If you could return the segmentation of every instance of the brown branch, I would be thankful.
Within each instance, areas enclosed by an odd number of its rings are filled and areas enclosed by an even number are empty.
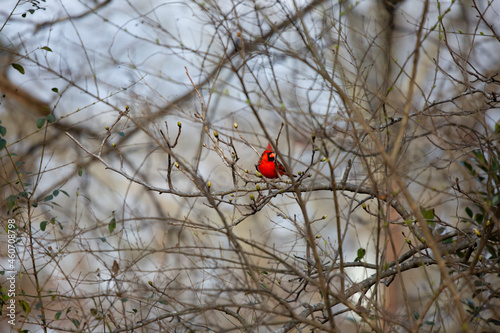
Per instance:
[[[344,292],[346,299],[347,299],[358,293],[363,292],[370,288],[376,283],[383,279],[396,275],[398,273],[398,269],[395,264],[387,269],[374,274],[362,281],[351,286]],[[463,250],[475,245],[475,237],[473,237],[473,232],[471,231],[470,237],[462,237],[450,243],[444,244],[441,246],[442,253],[455,253]],[[399,270],[403,272],[423,266],[436,265],[438,264],[434,258],[424,257],[417,257],[405,262],[398,260]],[[299,318],[306,318],[315,312],[325,310],[325,303],[321,302],[307,307],[299,314]],[[288,322],[279,329],[274,332],[277,333],[284,333],[289,331],[298,325],[301,321],[294,319]],[[341,303],[341,300],[332,297],[330,305],[332,307]],[[448,289],[447,281],[443,281],[441,290]],[[496,230],[496,236],[500,233]]]

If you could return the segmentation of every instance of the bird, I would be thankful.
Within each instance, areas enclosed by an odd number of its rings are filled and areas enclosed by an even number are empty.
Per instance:
[[[265,151],[264,151],[257,164],[255,165],[257,170],[265,177],[270,179],[274,179],[287,173],[285,168],[280,162],[276,160],[276,156],[270,143],[269,143]]]

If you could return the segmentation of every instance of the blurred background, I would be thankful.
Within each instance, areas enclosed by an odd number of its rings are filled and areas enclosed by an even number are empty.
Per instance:
[[[8,218],[16,220],[17,325],[10,325],[3,309],[1,330],[42,332],[289,331],[494,331],[500,322],[496,292],[498,207],[499,67],[498,3],[494,1],[404,1],[392,0],[338,1],[119,1],[115,0],[25,1],[4,0],[0,12],[0,137],[1,175],[2,253],[7,253]],[[291,175],[266,180],[254,167],[269,142]],[[8,281],[1,277],[3,304],[7,304]],[[3,277],[8,276],[8,255],[1,257]]]

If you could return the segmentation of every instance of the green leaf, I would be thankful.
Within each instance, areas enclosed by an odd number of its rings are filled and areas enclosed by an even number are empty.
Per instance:
[[[115,218],[112,218],[108,226],[108,229],[110,233],[113,233],[114,229],[115,231],[116,226],[116,222]]]
[[[55,314],[54,319],[54,320],[58,320],[60,317],[62,313],[63,312],[59,311]]]
[[[31,311],[30,305],[25,301],[23,300],[19,300],[19,304],[24,312],[27,314],[29,314]]]
[[[7,197],[6,201],[8,210],[10,211],[14,206],[15,205],[15,201],[17,198],[17,196],[15,195],[9,195],[11,196]]]
[[[0,135],[5,136],[7,131],[5,127],[4,126],[0,126]]]
[[[83,173],[83,170],[81,166],[79,164],[78,167],[78,176],[82,177]]]
[[[499,195],[495,195],[491,200],[491,202],[493,206],[497,206],[500,201],[500,197]]]
[[[37,121],[37,128],[39,129],[43,127],[45,123],[46,117],[41,117],[43,118],[39,118]]]
[[[58,196],[59,192],[59,190],[54,190],[53,192],[53,196],[56,197]]]
[[[124,132],[118,132],[118,133],[120,136],[125,137],[125,136]]]
[[[473,301],[469,299],[466,299],[466,302],[462,302],[467,305],[468,305],[470,309],[475,310],[475,305]]]
[[[58,93],[58,91],[59,93],[58,88],[55,87],[51,89],[53,92]]]
[[[43,231],[45,231],[47,225],[47,221],[42,221],[40,224],[40,229]]]
[[[363,248],[359,248],[357,251],[357,256],[354,261],[354,262],[358,262],[365,256],[366,252],[367,251]]]
[[[56,119],[54,115],[53,114],[49,114],[46,118],[47,118],[47,120],[51,123],[55,122]]]
[[[106,242],[106,238],[104,237],[100,237],[100,239],[102,242]]]
[[[494,259],[498,257],[497,256],[496,249],[490,245],[486,245],[487,250],[491,255],[490,259]]]
[[[61,192],[67,196],[67,197],[71,197],[70,196],[66,191],[62,190],[59,191]]]
[[[491,318],[486,321],[489,323],[491,323],[497,326],[500,326],[500,321],[496,319],[492,318]]]
[[[5,139],[1,138],[0,139],[0,150],[4,149],[6,147],[7,143],[7,141]]]
[[[25,70],[24,70],[23,66],[22,66],[18,64],[14,63],[13,62],[12,67],[15,69],[19,72],[24,75],[25,74]]]
[[[49,52],[52,52],[51,48],[47,47],[49,46],[45,46],[40,49],[45,50]]]
[[[78,319],[74,318],[72,319],[71,320],[77,329],[80,325],[80,321]]]
[[[45,197],[43,201],[46,202],[52,200],[54,198],[53,195],[49,195]]]
[[[472,151],[472,152],[475,157],[478,166],[485,171],[489,171],[484,167],[487,165],[487,162],[486,158],[481,150],[477,149],[475,150]]]
[[[434,213],[434,209],[432,208],[428,210],[422,207],[420,207],[420,210],[424,219],[429,220],[433,220],[435,216]]]
[[[465,211],[470,218],[474,217],[473,216],[473,213],[471,209],[468,207],[467,208],[466,206]]]
[[[472,175],[475,175],[475,171],[470,163],[463,161],[462,162],[458,162],[461,164],[469,170]]]

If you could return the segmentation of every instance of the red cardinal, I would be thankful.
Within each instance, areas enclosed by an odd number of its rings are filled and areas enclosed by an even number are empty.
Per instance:
[[[286,174],[286,170],[282,164],[275,159],[275,154],[270,143],[269,143],[266,150],[263,153],[256,167],[259,172],[266,178],[278,178],[278,171],[280,176]]]

